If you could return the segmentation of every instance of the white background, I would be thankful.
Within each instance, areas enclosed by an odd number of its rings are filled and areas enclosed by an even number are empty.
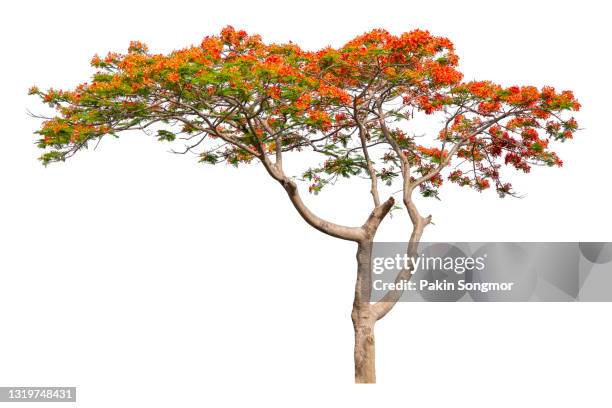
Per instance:
[[[121,1],[5,3],[1,18],[2,64],[0,162],[0,386],[77,385],[80,407],[304,406],[342,404],[373,406],[385,403],[416,407],[463,406],[604,406],[610,404],[610,304],[400,304],[376,326],[378,386],[353,386],[351,305],[355,270],[353,244],[326,237],[302,222],[279,187],[259,168],[210,167],[196,164],[195,158],[167,154],[168,147],[136,133],[103,142],[96,152],[84,152],[68,162],[44,168],[38,163],[33,133],[39,123],[26,115],[26,109],[44,112],[44,106],[26,94],[28,86],[68,88],[86,80],[93,70],[88,65],[93,54],[125,50],[130,40],[143,40],[156,53],[199,43],[204,35],[217,33],[226,23],[263,35],[265,42],[293,41],[309,49],[339,45],[370,28],[383,27],[397,34],[419,27],[450,38],[455,43],[466,79],[489,79],[506,84],[546,84],[574,90],[584,107],[577,117],[584,130],[559,150],[565,165],[562,169],[537,169],[527,177],[515,177],[515,185],[527,198],[499,200],[493,192],[480,194],[445,185],[441,202],[418,201],[423,214],[432,214],[436,225],[427,228],[424,240],[525,241],[610,241],[609,185],[611,140],[609,126],[610,26],[603,2],[515,1],[509,3],[373,1],[238,2],[228,1],[185,3],[177,0],[163,3]],[[366,185],[345,183],[319,197],[306,197],[316,213],[354,226],[365,220],[370,204]],[[407,217],[399,213],[381,227],[378,240],[406,240],[410,231]]]

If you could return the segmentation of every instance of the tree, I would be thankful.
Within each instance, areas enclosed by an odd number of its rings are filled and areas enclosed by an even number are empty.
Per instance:
[[[265,44],[259,36],[225,27],[218,36],[208,36],[199,44],[164,55],[150,53],[144,44],[132,41],[126,54],[110,53],[104,58],[94,57],[91,63],[97,69],[91,80],[70,91],[29,89],[58,111],[55,117],[46,118],[37,133],[41,136],[37,143],[45,152],[40,158],[45,165],[64,160],[108,135],[118,136],[122,131],[140,129],[162,141],[185,140],[185,148],[177,153],[196,152],[203,163],[259,164],[282,186],[299,215],[319,232],[357,243],[357,274],[352,316],[355,333],[355,382],[375,383],[374,326],[399,301],[401,290],[390,291],[377,303],[371,303],[371,248],[377,229],[396,204],[392,195],[384,201],[379,196],[382,187],[397,185],[413,226],[406,252],[415,257],[424,229],[433,217],[421,215],[412,197],[416,189],[422,196],[437,198],[444,180],[479,191],[494,188],[500,197],[516,195],[510,183],[503,181],[499,172],[504,165],[528,173],[532,165],[562,166],[560,158],[549,147],[550,142],[570,140],[579,126],[565,111],[577,111],[580,106],[570,91],[557,92],[551,87],[516,86],[504,87],[488,81],[463,82],[452,42],[419,29],[396,36],[379,29],[360,35],[338,49],[329,47],[316,51],[305,51],[295,44]],[[339,179],[359,177],[368,178],[373,209],[360,226],[339,225],[314,214],[303,201],[297,181],[308,180],[310,192],[316,194]],[[441,120],[440,130],[426,145],[405,130],[412,118],[428,114]],[[296,178],[286,174],[282,161],[317,157],[317,162]],[[397,280],[411,279],[412,265],[398,273]]]

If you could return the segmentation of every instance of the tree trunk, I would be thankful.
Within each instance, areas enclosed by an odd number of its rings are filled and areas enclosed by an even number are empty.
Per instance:
[[[374,304],[370,304],[372,288],[372,277],[371,260],[374,236],[379,225],[394,203],[393,197],[375,209],[363,227],[366,238],[358,241],[358,248],[356,256],[357,264],[357,274],[352,314],[351,315],[355,333],[354,357],[355,373],[355,383],[376,383],[375,362],[375,351],[374,328],[376,321],[387,314],[400,298],[403,290],[389,290],[381,300]],[[412,257],[416,256],[418,245],[425,226],[431,222],[431,216],[424,218],[420,216],[413,203],[409,200],[405,200],[413,225],[413,229],[407,251]],[[413,268],[412,264],[398,273],[396,281],[410,279]]]
[[[355,375],[355,383],[376,383],[375,364],[375,352],[374,329],[374,324],[355,326],[355,344],[354,353]]]
[[[376,320],[372,314],[370,302],[371,288],[371,258],[372,242],[359,243],[357,254],[357,263],[358,263],[356,284],[355,289],[355,296],[352,313],[352,318],[355,334],[354,358],[355,372],[355,383],[376,383],[375,364],[375,356],[374,325]]]

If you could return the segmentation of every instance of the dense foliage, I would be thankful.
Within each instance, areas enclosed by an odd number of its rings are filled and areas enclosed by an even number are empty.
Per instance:
[[[202,163],[228,162],[235,165],[262,160],[280,165],[284,153],[310,151],[323,156],[319,164],[305,170],[301,178],[309,180],[311,192],[317,192],[338,178],[361,175],[388,184],[403,178],[405,189],[418,188],[423,195],[437,197],[439,188],[445,180],[481,191],[493,187],[502,196],[513,193],[511,184],[501,180],[500,169],[505,165],[528,173],[532,165],[561,166],[563,161],[550,148],[551,142],[571,139],[578,126],[573,118],[564,116],[566,112],[578,110],[580,106],[570,91],[557,92],[551,87],[516,86],[504,87],[488,81],[463,82],[453,44],[447,39],[418,30],[396,36],[382,30],[374,30],[357,37],[341,47],[307,52],[295,44],[265,44],[260,37],[226,27],[219,35],[206,37],[200,45],[177,50],[167,55],[153,54],[141,42],[132,42],[126,54],[110,53],[104,57],[94,57],[90,63],[97,69],[90,80],[69,91],[33,88],[29,91],[57,110],[57,116],[46,119],[39,130],[38,146],[46,150],[41,158],[43,163],[62,161],[106,135],[118,135],[124,130],[142,129],[163,141],[187,140],[185,150],[197,152]],[[426,142],[407,133],[412,117],[419,114],[443,117],[439,131]]]

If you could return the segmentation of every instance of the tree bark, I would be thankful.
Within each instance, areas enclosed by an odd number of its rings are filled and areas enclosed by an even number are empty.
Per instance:
[[[374,323],[364,325],[359,325],[355,326],[355,347],[354,351],[355,369],[355,383],[361,383],[372,384],[376,383],[375,364],[375,352],[374,329]]]
[[[359,242],[357,254],[357,276],[355,288],[355,295],[351,317],[352,317],[355,335],[354,355],[355,375],[355,383],[376,383],[375,364],[375,356],[374,325],[376,320],[372,314],[370,302],[371,288],[371,261],[372,241]]]

